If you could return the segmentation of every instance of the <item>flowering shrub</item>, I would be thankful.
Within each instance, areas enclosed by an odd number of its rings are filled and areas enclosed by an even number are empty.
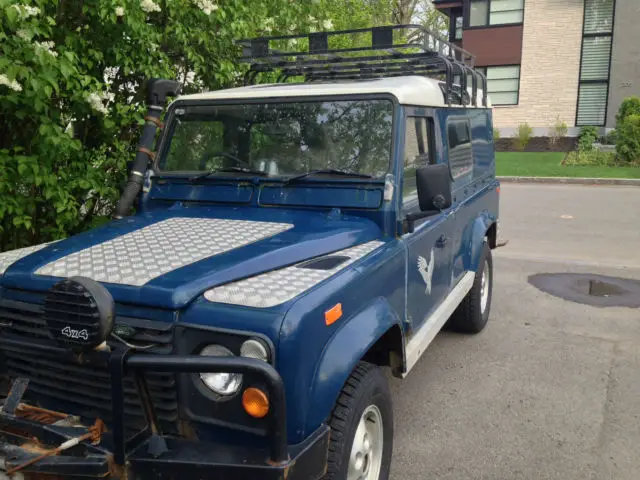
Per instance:
[[[236,85],[241,81],[243,72],[236,62],[239,51],[233,44],[233,39],[270,34],[284,34],[334,28],[365,27],[386,15],[390,18],[391,0],[349,0],[262,0],[240,1],[199,0],[0,0],[0,251],[63,237],[102,223],[110,216],[126,173],[126,161],[132,159],[144,111],[144,82],[151,77],[175,78],[185,83],[185,93]]]

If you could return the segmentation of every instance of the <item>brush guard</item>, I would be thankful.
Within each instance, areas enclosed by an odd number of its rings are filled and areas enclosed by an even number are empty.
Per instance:
[[[28,379],[16,378],[0,411],[0,435],[18,442],[0,441],[0,476],[20,471],[27,480],[58,478],[105,478],[176,479],[180,478],[271,479],[320,478],[325,470],[330,429],[325,424],[299,445],[287,445],[285,395],[282,379],[271,365],[255,359],[241,358],[139,354],[123,349],[101,355],[108,364],[111,376],[113,422],[111,432],[104,433],[99,420],[91,427],[64,424],[63,419],[73,417],[23,404],[22,398],[28,387]],[[268,450],[217,443],[201,442],[162,435],[144,377],[144,371],[180,373],[221,372],[259,374],[267,386],[271,406],[268,419]],[[127,439],[125,435],[123,381],[126,373],[133,373],[147,422],[146,427]],[[64,452],[53,452],[63,445],[67,446]]]

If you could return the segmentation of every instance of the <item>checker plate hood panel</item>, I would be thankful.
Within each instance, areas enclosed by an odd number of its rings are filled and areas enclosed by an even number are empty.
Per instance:
[[[45,291],[62,278],[78,275],[92,278],[103,283],[118,302],[173,309],[182,308],[208,289],[294,264],[315,257],[379,239],[381,234],[375,222],[357,217],[338,216],[319,212],[266,209],[237,209],[209,207],[157,211],[124,219],[56,243],[9,253],[0,254],[0,286],[35,291]]]

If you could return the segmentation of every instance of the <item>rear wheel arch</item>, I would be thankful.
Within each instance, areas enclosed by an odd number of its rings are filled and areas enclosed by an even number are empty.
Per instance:
[[[474,220],[471,232],[471,244],[468,251],[469,255],[466,259],[466,269],[470,271],[476,272],[478,268],[483,246],[487,243],[491,249],[495,248],[497,240],[497,228],[496,219],[485,211]]]

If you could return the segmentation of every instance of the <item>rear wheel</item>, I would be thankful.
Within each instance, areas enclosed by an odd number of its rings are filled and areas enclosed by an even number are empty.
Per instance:
[[[478,269],[475,276],[474,283],[472,288],[456,310],[449,321],[448,326],[453,330],[465,333],[478,333],[483,330],[488,321],[490,312],[493,286],[493,267],[491,251],[486,241],[483,246]]]
[[[365,362],[360,362],[354,370],[344,386],[330,419],[331,435],[326,480],[387,480],[389,476],[393,441],[393,414],[388,384],[380,368]]]

